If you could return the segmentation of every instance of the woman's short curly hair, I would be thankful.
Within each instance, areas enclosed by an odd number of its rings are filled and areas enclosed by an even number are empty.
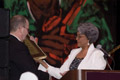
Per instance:
[[[79,34],[83,34],[88,38],[89,42],[89,43],[93,43],[97,41],[95,40],[97,40],[99,35],[99,31],[97,27],[91,23],[80,23],[78,27],[77,31],[81,33]]]

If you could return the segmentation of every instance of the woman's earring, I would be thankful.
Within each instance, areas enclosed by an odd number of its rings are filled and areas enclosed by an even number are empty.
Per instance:
[[[89,41],[88,44],[89,45],[90,45]]]

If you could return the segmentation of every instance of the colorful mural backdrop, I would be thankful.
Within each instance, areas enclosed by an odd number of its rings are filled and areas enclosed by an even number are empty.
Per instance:
[[[102,47],[108,51],[114,46],[113,43],[114,43],[108,26],[104,17],[104,15],[100,10],[100,6],[99,6],[92,0],[4,0],[4,7],[8,9],[10,9],[10,17],[11,17],[18,14],[23,15],[28,18],[29,22],[30,22],[30,26],[29,31],[30,29],[30,34],[36,37],[38,37],[38,44],[48,56],[46,60],[47,60],[47,62],[54,66],[60,67],[63,62],[67,59],[67,56],[71,50],[72,49],[77,47],[76,44],[75,36],[79,22],[90,22],[97,26],[98,27],[100,31],[100,35],[99,40],[94,44],[100,44],[104,46]],[[108,7],[104,8],[107,9],[107,8]],[[106,0],[101,0],[104,1]]]

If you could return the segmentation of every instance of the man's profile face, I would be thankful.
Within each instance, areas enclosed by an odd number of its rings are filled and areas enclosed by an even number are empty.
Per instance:
[[[26,23],[25,27],[22,27],[22,34],[21,32],[22,36],[22,41],[25,40],[25,39],[29,32],[29,24],[28,20],[26,20]]]

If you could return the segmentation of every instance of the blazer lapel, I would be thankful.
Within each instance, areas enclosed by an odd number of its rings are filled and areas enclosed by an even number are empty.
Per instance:
[[[95,49],[93,44],[91,44],[88,50],[87,54],[78,67],[78,69],[83,69],[90,65],[88,62],[92,61],[91,57],[94,50]]]

